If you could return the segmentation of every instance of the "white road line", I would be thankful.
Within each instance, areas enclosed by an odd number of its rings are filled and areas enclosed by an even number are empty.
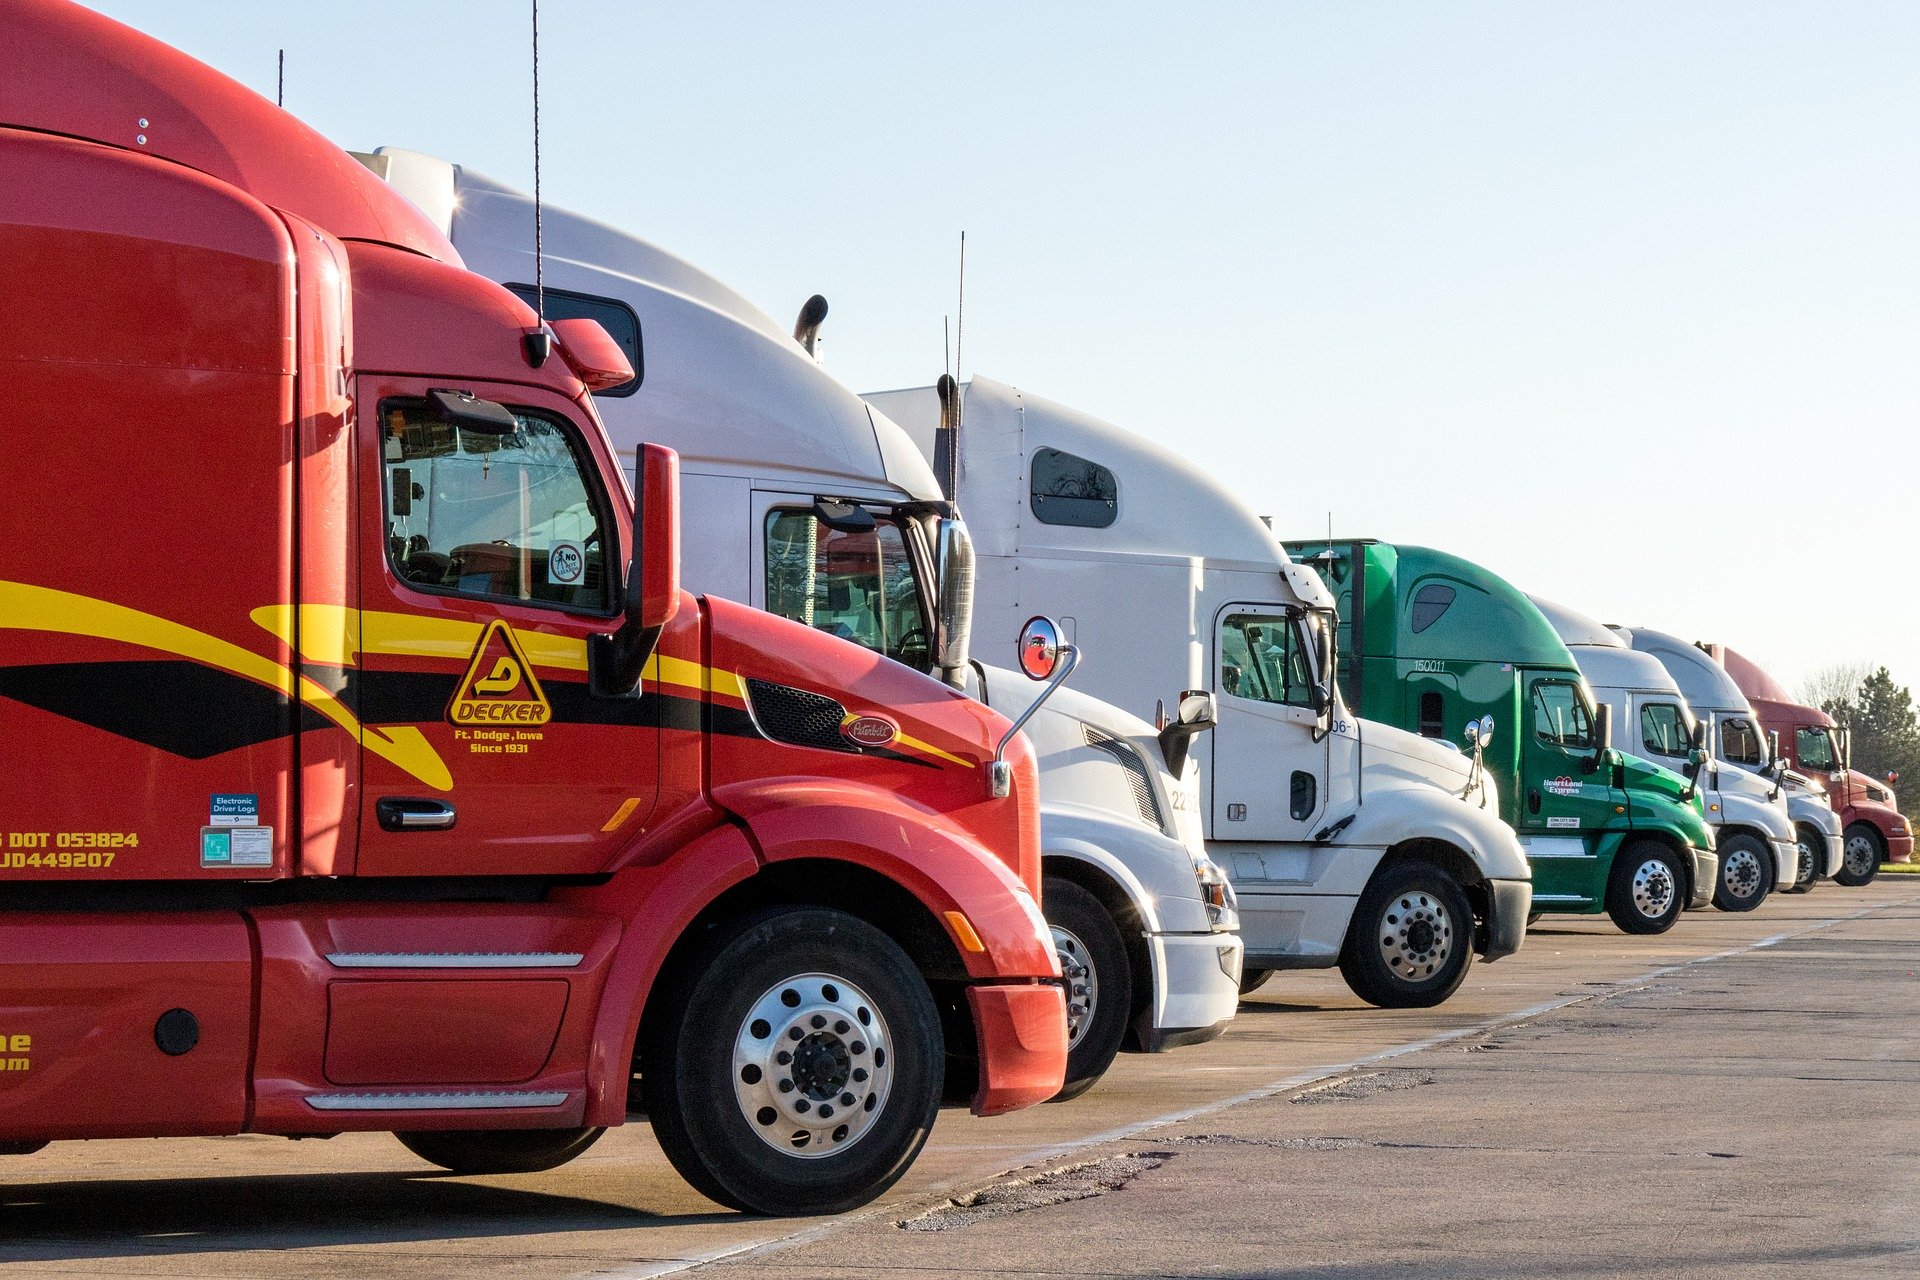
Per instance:
[[[1351,1071],[1522,1022],[1582,1002],[1642,986],[1679,971],[1760,950],[1898,906],[1911,906],[1913,898],[1877,905],[1710,954],[1662,966],[1589,992],[1556,998],[1407,1043],[1372,1052],[1337,1065],[1318,1067],[1270,1082],[1238,1094],[1116,1127],[1096,1134],[1027,1150],[1011,1167],[991,1176],[970,1175],[918,1190],[910,1197],[886,1201],[797,1230],[726,1246],[677,1259],[640,1264],[630,1269],[586,1271],[577,1280],[654,1280],[718,1262],[745,1260],[800,1247],[872,1218],[899,1214],[909,1205],[938,1197],[951,1198],[959,1189],[989,1184],[1013,1171],[1195,1119],[1336,1077]]]

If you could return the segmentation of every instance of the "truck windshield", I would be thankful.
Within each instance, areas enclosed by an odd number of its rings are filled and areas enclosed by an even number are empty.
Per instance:
[[[765,608],[771,612],[851,641],[920,670],[927,670],[931,659],[930,633],[911,555],[900,526],[890,519],[880,518],[872,530],[845,532],[826,527],[811,511],[788,509],[771,512],[766,526]]]
[[[1730,716],[1719,720],[1720,757],[1728,762],[1751,768],[1764,767],[1768,762],[1768,749],[1765,737],[1754,722],[1746,716]]]
[[[1838,756],[1833,747],[1830,732],[1827,727],[1801,727],[1796,729],[1795,753],[1802,769],[1828,773],[1838,768]]]

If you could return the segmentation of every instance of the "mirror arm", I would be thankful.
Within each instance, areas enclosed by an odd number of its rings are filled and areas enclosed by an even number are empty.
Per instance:
[[[1058,666],[1038,697],[1013,722],[996,747],[989,769],[989,787],[991,799],[1006,798],[1012,791],[1012,766],[1004,758],[1007,750],[1013,740],[1075,668],[1079,659],[1077,646],[1065,645],[1060,648]]]

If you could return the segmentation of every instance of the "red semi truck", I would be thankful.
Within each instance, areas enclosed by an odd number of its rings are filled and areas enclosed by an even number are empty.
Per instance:
[[[1859,885],[1873,879],[1883,861],[1910,862],[1915,843],[1910,824],[1900,811],[1891,785],[1850,768],[1849,747],[1832,718],[1821,709],[1796,702],[1765,669],[1725,645],[1700,646],[1723,665],[1752,704],[1764,731],[1777,737],[1779,754],[1797,770],[1824,785],[1829,802],[1843,823],[1844,856],[1842,870],[1836,878],[1843,884]]]
[[[1024,739],[1008,742],[1012,794],[993,799],[988,768],[1009,724],[934,679],[774,615],[679,591],[676,459],[645,448],[632,494],[589,401],[590,389],[632,376],[621,353],[591,321],[541,325],[514,295],[468,272],[433,226],[343,152],[254,94],[172,49],[64,2],[3,0],[0,15],[0,374],[6,393],[0,659],[0,1151],[25,1154],[54,1139],[383,1130],[450,1170],[522,1171],[555,1166],[642,1111],[677,1168],[705,1195],[745,1211],[825,1213],[869,1200],[910,1165],[944,1096],[991,1115],[1047,1099],[1061,1087],[1067,1035],[1053,941],[1040,912],[1036,772]]]

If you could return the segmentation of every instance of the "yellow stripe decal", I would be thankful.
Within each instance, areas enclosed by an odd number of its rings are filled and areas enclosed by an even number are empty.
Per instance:
[[[378,728],[364,726],[326,689],[274,661],[216,637],[157,616],[101,600],[18,582],[0,582],[0,627],[106,638],[184,657],[232,673],[298,699],[354,736],[364,747],[436,790],[452,790],[451,772],[419,730],[409,726]]]

